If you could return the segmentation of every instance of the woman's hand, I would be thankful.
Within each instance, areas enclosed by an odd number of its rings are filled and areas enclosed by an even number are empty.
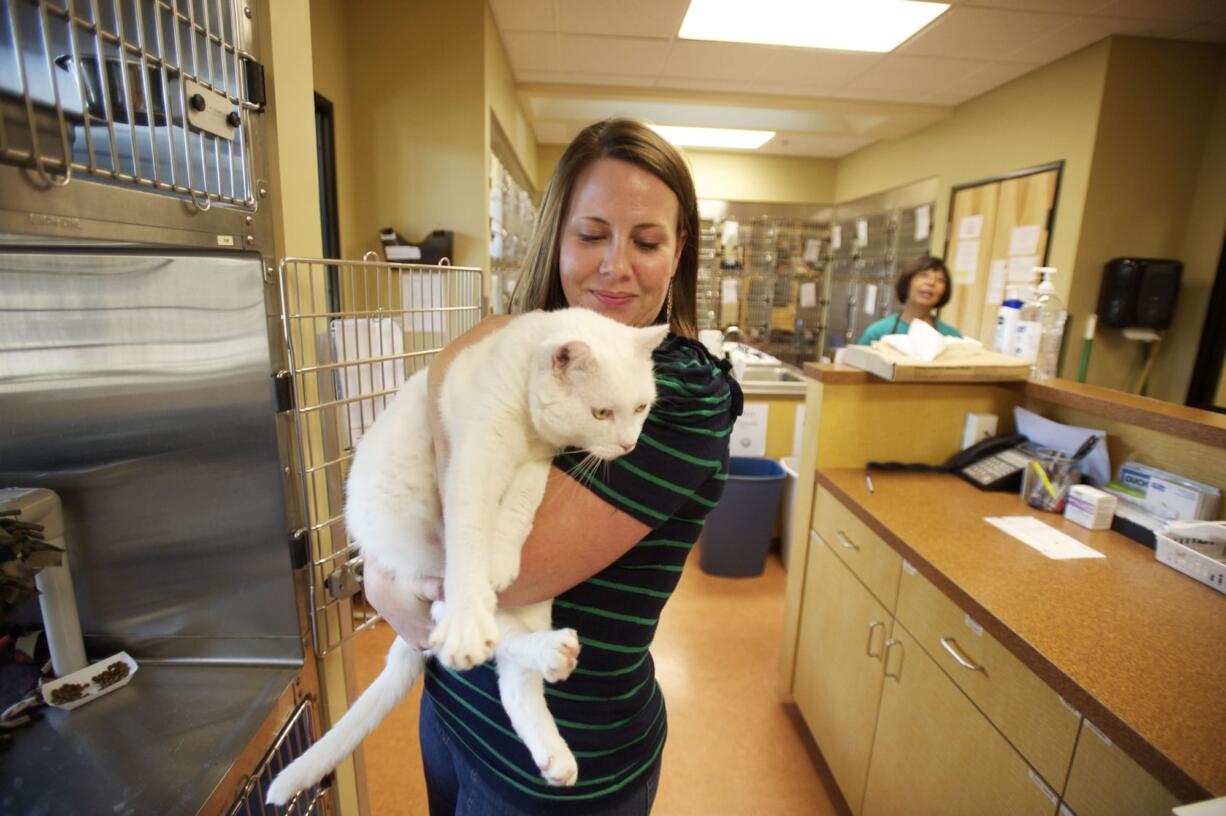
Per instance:
[[[442,579],[435,577],[400,579],[393,575],[373,566],[365,571],[363,584],[366,600],[393,628],[400,637],[416,649],[424,651],[429,648],[428,639],[435,625],[429,613],[432,601],[442,600],[443,592]]]

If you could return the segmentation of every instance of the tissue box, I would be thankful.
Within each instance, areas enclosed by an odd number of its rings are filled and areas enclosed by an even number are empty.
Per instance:
[[[869,372],[886,380],[898,382],[911,382],[1022,381],[1029,377],[1030,363],[1020,358],[978,348],[951,346],[937,359],[930,361],[921,361],[884,346],[857,346],[846,347],[843,362]]]

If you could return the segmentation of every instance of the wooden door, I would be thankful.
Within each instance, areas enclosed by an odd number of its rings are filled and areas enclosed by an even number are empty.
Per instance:
[[[862,812],[863,816],[892,816],[896,814],[955,816],[1053,816],[1058,800],[1009,744],[921,648],[903,626],[896,625],[885,659],[887,673]]]
[[[987,284],[984,271],[991,249],[991,237],[994,233],[999,193],[999,183],[990,183],[954,191],[951,207],[951,217],[947,233],[947,252],[945,261],[953,283],[951,299],[940,312],[940,320],[956,327],[966,336],[978,337],[980,328],[980,314]]]
[[[1060,169],[1055,168],[956,189],[951,202],[951,219],[948,227],[946,262],[954,282],[953,294],[940,319],[957,327],[964,336],[974,337],[990,347],[994,339],[996,315],[1008,284],[1035,283],[1032,268],[1046,264],[1051,215],[1056,202]],[[1070,275],[1072,270],[1060,270]],[[974,269],[969,268],[973,257]]]
[[[812,537],[799,629],[794,688],[794,698],[853,813],[859,813],[868,767],[882,683],[882,664],[880,658],[893,618],[824,543]]]

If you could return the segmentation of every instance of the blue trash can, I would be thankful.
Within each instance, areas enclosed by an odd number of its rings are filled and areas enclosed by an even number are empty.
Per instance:
[[[760,575],[764,571],[786,474],[781,465],[773,459],[732,457],[730,461],[728,480],[719,503],[707,516],[699,549],[701,569],[709,574],[730,577],[748,577]]]

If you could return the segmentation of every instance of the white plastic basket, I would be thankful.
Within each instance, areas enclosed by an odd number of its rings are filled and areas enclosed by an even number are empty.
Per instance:
[[[1191,523],[1173,523],[1169,529],[1155,534],[1157,560],[1226,595],[1226,522],[1195,522]]]

